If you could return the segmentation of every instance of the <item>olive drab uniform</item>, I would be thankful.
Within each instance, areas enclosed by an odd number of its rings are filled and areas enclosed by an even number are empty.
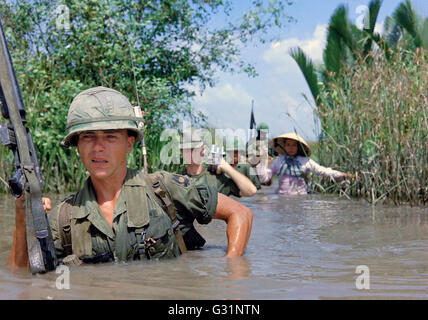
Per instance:
[[[186,230],[186,224],[196,220],[203,224],[210,222],[217,206],[217,192],[214,186],[198,184],[183,176],[162,171],[147,175],[128,168],[127,173],[114,209],[112,227],[107,222],[98,205],[95,192],[90,177],[85,183],[83,189],[63,201],[51,216],[50,223],[56,251],[59,258],[63,258],[63,263],[76,264],[83,262],[124,261],[135,259],[175,257],[186,250],[181,230]],[[61,143],[64,147],[78,146],[79,134],[88,131],[127,130],[128,135],[135,136],[136,141],[143,143],[142,116],[140,107],[132,105],[124,95],[114,89],[103,87],[94,87],[83,91],[74,98],[69,108],[67,119],[67,134]]]
[[[223,173],[218,175],[215,173],[208,170],[206,164],[204,164],[201,174],[189,176],[191,180],[195,183],[200,184],[207,184],[213,186],[215,186],[218,192],[228,196],[233,195],[240,198],[240,191],[233,180]],[[186,217],[182,217],[181,221],[183,225],[182,232],[183,230],[183,237],[186,247],[190,250],[197,249],[203,247],[206,241],[199,233],[195,228],[193,224],[194,219]],[[179,173],[183,175],[187,175],[186,169]]]
[[[179,246],[174,231],[174,226],[165,206],[156,194],[156,186],[151,185],[153,181],[160,182],[165,188],[171,201],[181,228],[186,229],[195,219],[202,224],[210,223],[217,206],[217,192],[214,187],[204,184],[198,184],[187,177],[162,171],[147,175],[129,168],[114,210],[113,219],[113,229],[107,222],[99,208],[90,178],[86,181],[82,190],[64,200],[54,211],[50,216],[50,222],[57,255],[60,259],[73,255],[78,257],[82,262],[123,261],[141,259],[177,257],[180,253]]]
[[[241,197],[240,195],[240,191],[238,187],[235,183],[230,177],[223,173],[217,174],[208,170],[206,164],[204,164],[203,169],[200,174],[195,175],[191,175],[190,178],[198,183],[204,183],[212,185],[216,187],[218,192],[228,196],[232,195],[237,197]],[[181,172],[181,174],[190,176],[186,172],[186,168]]]
[[[260,181],[255,169],[248,163],[240,163],[233,169],[235,169],[239,172],[245,176],[250,179],[250,180],[259,191],[261,188],[261,186]]]

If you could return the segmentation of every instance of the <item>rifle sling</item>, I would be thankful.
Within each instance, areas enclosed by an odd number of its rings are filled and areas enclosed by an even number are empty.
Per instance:
[[[183,236],[179,227],[179,222],[176,216],[175,212],[175,208],[172,202],[170,197],[167,193],[166,188],[162,181],[157,176],[153,175],[149,176],[144,173],[144,177],[150,186],[149,190],[154,193],[154,197],[162,207],[166,207],[166,210],[170,218],[172,223],[175,236],[181,253],[186,253],[187,249],[184,241]]]

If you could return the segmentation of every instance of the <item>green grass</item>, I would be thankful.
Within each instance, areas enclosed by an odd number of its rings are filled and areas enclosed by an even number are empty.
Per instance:
[[[331,166],[340,170],[357,173],[357,178],[350,184],[337,184],[315,181],[314,185],[333,192],[340,192],[349,196],[362,197],[374,204],[381,202],[392,202],[396,204],[408,203],[412,205],[425,205],[427,201],[428,120],[427,116],[428,106],[427,96],[428,80],[428,67],[427,54],[422,49],[414,53],[399,49],[393,58],[387,62],[382,56],[373,55],[371,64],[363,62],[347,67],[337,81],[331,81],[320,96],[322,103],[318,107],[318,113],[323,129],[322,136],[314,155],[323,165]]]

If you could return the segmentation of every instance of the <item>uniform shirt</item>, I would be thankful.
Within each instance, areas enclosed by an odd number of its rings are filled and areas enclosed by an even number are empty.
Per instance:
[[[250,179],[250,180],[259,191],[261,188],[260,181],[256,171],[249,163],[239,163],[235,168],[236,170],[245,176]]]
[[[301,177],[297,177],[285,174],[277,178],[279,184],[276,193],[283,194],[297,195],[298,194],[307,194],[306,181]],[[335,179],[344,177],[344,173],[320,165],[311,159],[306,157],[298,156],[295,158],[299,161],[303,174],[307,174],[310,170],[317,174],[326,177],[330,177]],[[283,155],[276,158],[271,165],[269,169],[266,168],[262,165],[257,166],[257,172],[262,183],[270,180],[273,176],[278,174],[279,170],[284,159],[284,155]]]
[[[136,170],[128,169],[121,192],[114,209],[112,227],[108,223],[102,213],[96,200],[96,195],[89,177],[86,181],[78,199],[79,207],[74,209],[71,218],[80,223],[86,223],[89,227],[91,257],[99,257],[107,254],[115,260],[124,261],[133,259],[136,252],[137,240],[133,226],[138,225],[139,215],[135,219],[128,211],[128,206],[124,187],[138,187],[137,203],[142,199],[146,199],[150,218],[150,223],[147,232],[147,237],[159,238],[154,247],[153,255],[160,258],[168,256],[175,256],[179,255],[177,243],[170,229],[171,222],[169,217],[157,202],[153,199],[154,195],[146,189],[152,186],[133,185],[131,179],[139,174]],[[202,224],[210,223],[216,209],[217,201],[217,193],[214,187],[193,183],[187,178],[166,172],[157,172],[163,182],[174,203],[177,218],[180,222],[180,228],[185,229],[188,223],[192,224],[195,219]],[[59,258],[64,257],[65,253],[59,234],[59,204],[49,216],[49,220],[57,256]],[[83,239],[72,239],[72,241],[83,241]]]
[[[216,174],[212,172],[207,170],[207,166],[204,164],[203,168],[200,174],[194,175],[189,175],[185,169],[180,172],[181,174],[186,175],[192,178],[192,180],[199,184],[200,183],[214,185],[219,193],[221,193],[227,196],[234,195],[232,196],[240,197],[240,191],[236,184],[230,177],[223,173],[219,174]]]

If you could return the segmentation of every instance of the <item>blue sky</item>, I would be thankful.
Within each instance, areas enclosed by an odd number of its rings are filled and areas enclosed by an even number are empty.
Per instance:
[[[316,62],[321,62],[326,33],[326,27],[333,12],[341,4],[347,4],[349,11],[349,17],[355,24],[362,23],[363,13],[362,6],[368,6],[369,0],[350,0],[346,1],[330,0],[298,0],[288,8],[288,14],[296,19],[296,23],[288,24],[281,32],[275,31],[275,35],[281,35],[278,40],[267,44],[247,47],[242,52],[243,57],[255,66],[259,76],[255,78],[250,78],[243,74],[234,75],[223,73],[218,73],[216,86],[212,88],[207,88],[201,95],[197,95],[192,104],[195,108],[204,112],[208,117],[210,124],[217,128],[239,128],[248,129],[249,125],[252,99],[253,100],[256,123],[267,122],[270,128],[271,137],[295,130],[303,137],[309,141],[315,141],[320,131],[317,119],[313,115],[314,103],[306,83],[299,69],[288,53],[290,48],[299,46]],[[379,24],[378,29],[381,33],[385,17],[390,15],[403,0],[384,0],[377,20]],[[428,11],[428,0],[414,0],[415,8],[425,16]],[[236,12],[244,10],[250,1],[244,0],[239,0],[239,6],[235,7]],[[309,102],[305,99],[303,94],[310,98]]]

